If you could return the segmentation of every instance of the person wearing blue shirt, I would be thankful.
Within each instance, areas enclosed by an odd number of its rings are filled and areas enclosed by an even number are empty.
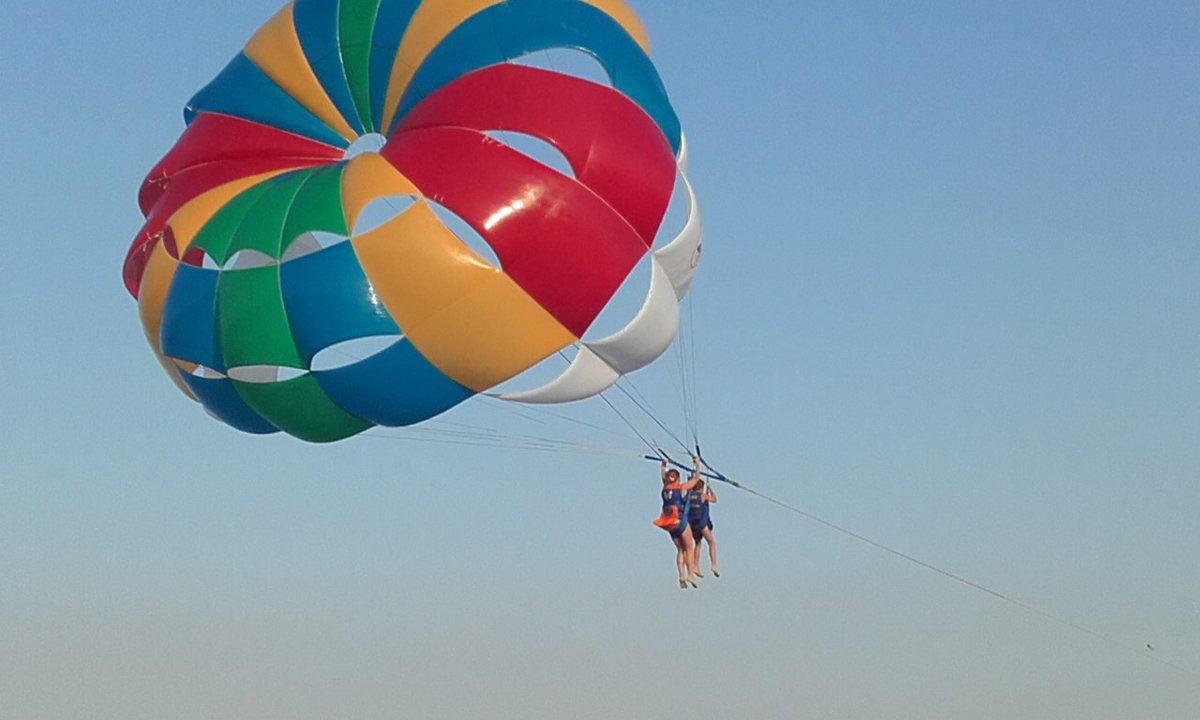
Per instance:
[[[689,490],[688,507],[688,522],[690,533],[693,539],[693,567],[700,578],[704,576],[700,574],[702,541],[707,543],[711,571],[715,578],[720,576],[717,560],[717,551],[709,507],[710,503],[717,503],[717,496],[708,483],[702,482]]]

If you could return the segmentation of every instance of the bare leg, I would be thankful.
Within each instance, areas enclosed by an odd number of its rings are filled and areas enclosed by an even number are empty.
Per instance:
[[[717,548],[715,538],[711,529],[706,527],[702,531],[702,538],[708,545],[710,563],[710,567],[715,577],[719,575],[719,569],[717,559]],[[697,555],[699,555],[699,543],[697,543]],[[699,561],[697,560],[696,566],[699,567]]]
[[[697,573],[697,568],[695,560],[695,544],[689,528],[680,535],[683,543],[683,553],[687,571],[687,581],[696,587],[694,580]]]
[[[682,537],[676,537],[672,536],[672,541],[676,549],[675,557],[680,587],[686,589],[687,579],[687,575],[686,571],[687,565],[684,556],[685,549],[684,549]]]

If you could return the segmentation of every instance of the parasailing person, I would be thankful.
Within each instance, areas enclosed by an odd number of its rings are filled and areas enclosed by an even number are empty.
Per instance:
[[[709,508],[710,503],[717,503],[717,497],[708,481],[702,481],[689,491],[687,516],[689,528],[693,541],[693,563],[697,576],[704,577],[700,572],[702,549],[702,542],[707,543],[710,569],[715,578],[720,576],[717,558],[717,550]]]
[[[681,590],[689,586],[698,587],[695,580],[699,573],[696,562],[695,543],[688,522],[688,512],[690,491],[700,483],[699,459],[694,457],[692,473],[687,481],[682,481],[679,471],[673,468],[669,469],[666,458],[662,459],[660,469],[662,484],[662,510],[660,516],[653,521],[654,525],[668,532],[676,551],[676,565]]]

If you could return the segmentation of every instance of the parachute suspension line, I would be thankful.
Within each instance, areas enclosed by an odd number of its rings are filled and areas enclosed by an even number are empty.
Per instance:
[[[699,440],[699,419],[697,403],[698,394],[697,389],[695,326],[694,310],[695,300],[693,296],[689,295],[687,300],[688,308],[688,381],[690,385],[690,399],[691,429],[693,444],[698,446]]]
[[[686,342],[686,329],[681,327],[673,352],[676,362],[679,381],[679,398],[683,416],[684,426],[690,436],[690,442],[695,443],[693,427],[692,400],[687,374],[684,349]]]
[[[689,446],[675,433],[661,421],[657,415],[648,407],[649,403],[640,401],[628,390],[623,385],[628,384],[633,387],[632,382],[623,377],[613,386],[619,391],[649,418],[685,451],[690,453]],[[614,406],[609,402],[610,407]],[[607,403],[607,398],[604,398]]]
[[[523,412],[511,407],[506,409],[514,415],[519,417],[541,425],[545,425],[546,421],[532,413]],[[480,397],[491,400],[494,399],[498,402],[504,402],[485,394]]]
[[[658,448],[656,444],[647,439],[629,419],[602,393],[597,396],[609,407],[652,452],[657,455],[661,452]]]
[[[892,547],[819,516],[769,496],[733,480],[714,470],[704,462],[708,471],[700,473],[703,477],[725,483],[792,513],[842,534],[878,550],[942,576],[971,589],[987,595],[1051,622],[1090,636],[1127,652],[1133,652],[1126,643],[1062,617],[1046,611]],[[1187,669],[1169,661],[1153,656],[1148,656],[1180,672],[1188,673]],[[683,468],[683,464],[669,458],[668,463]],[[646,459],[659,459],[645,455]],[[1145,655],[1143,651],[1137,650],[1138,654]]]
[[[494,430],[441,420],[431,420],[417,428],[406,428],[403,435],[389,435],[377,433],[371,436],[395,439],[491,447],[505,447],[549,451],[618,455],[628,457],[640,456],[641,452],[622,447],[594,445],[530,435],[515,435],[498,432]],[[504,407],[507,412],[539,425],[546,425],[544,419],[536,415],[552,416],[577,425],[623,438],[627,436],[610,428],[552,411],[541,405],[527,406],[524,412],[514,408],[514,404],[484,393],[483,397],[493,407]],[[628,376],[622,376],[614,386],[630,402],[674,441],[685,452],[691,454],[696,442],[691,446],[661,420],[649,401]],[[644,432],[603,392],[598,397],[645,446],[658,457],[662,457],[661,444]],[[436,423],[463,429],[453,430],[424,427]],[[558,351],[559,357],[569,364],[571,360],[563,351]]]
[[[374,433],[374,437],[387,437],[406,440],[493,447],[504,447],[520,449],[554,450],[564,452],[572,452],[629,456],[635,452],[623,447],[588,444],[533,435],[515,435],[496,432],[488,428],[479,428],[459,423],[449,423],[433,420],[418,426],[406,427],[401,434]],[[467,430],[451,430],[426,426],[438,422],[460,428]]]
[[[422,435],[469,439],[484,440],[516,446],[527,445],[549,446],[567,449],[575,449],[583,451],[602,450],[619,450],[623,452],[628,452],[625,448],[590,444],[526,434],[519,434],[513,435],[501,433],[485,428],[476,429],[472,431],[452,430],[419,427],[409,429],[408,433]],[[471,426],[459,425],[459,427],[470,428]]]
[[[684,301],[687,306],[687,317],[683,320],[676,347],[676,357],[679,370],[680,384],[685,426],[690,437],[690,445],[698,445],[698,423],[695,360],[695,337],[694,298],[689,294]]]
[[[424,436],[412,433],[410,429],[402,434],[382,432],[377,428],[372,432],[364,433],[361,437],[379,439],[473,447],[512,449],[530,451],[611,456],[618,457],[635,457],[641,453],[619,448],[592,447],[571,443],[560,443],[553,440],[516,442],[502,436],[494,438],[481,437],[476,439],[451,435],[446,437]]]
[[[529,434],[517,434],[500,432],[490,427],[482,427],[436,419],[427,421],[417,426],[406,427],[399,433],[388,434],[383,431],[387,428],[377,428],[366,436],[445,444],[522,449],[608,455],[630,457],[639,454],[635,450],[622,446],[593,444]]]
[[[637,396],[640,401],[639,408],[649,415],[654,413],[647,410],[650,405],[649,401],[628,376],[623,376],[618,379],[618,384],[624,383],[627,387],[625,389],[630,391]]]
[[[610,409],[613,413],[617,415],[628,428],[639,438],[641,442],[653,452],[659,453],[658,446],[644,435],[634,423],[613,404],[602,392],[597,395]],[[569,364],[572,360],[561,350],[556,354]]]
[[[406,427],[402,434],[387,434],[377,427],[374,432],[365,433],[365,437],[468,446],[526,449],[540,451],[575,452],[585,454],[599,454],[629,457],[638,455],[637,451],[621,447],[590,444],[525,434],[506,434],[487,428],[458,423],[442,419],[428,420],[419,427]],[[611,432],[611,430],[562,415],[563,419],[596,429]],[[361,361],[364,357],[342,350],[334,350],[338,354],[350,359]],[[516,413],[523,418],[544,425],[545,421],[528,414]],[[384,202],[394,209],[398,209],[391,199],[385,198]],[[456,427],[461,429],[453,430],[436,427],[436,425]]]
[[[514,409],[514,403],[489,395],[481,395],[480,397],[489,402],[492,407],[503,408],[507,411],[521,417],[540,424],[546,424],[545,420],[537,415],[555,418],[562,421],[605,433],[623,439],[628,439],[625,435],[611,428],[573,417],[567,414],[550,410],[548,405],[533,405],[525,406],[526,413]]]

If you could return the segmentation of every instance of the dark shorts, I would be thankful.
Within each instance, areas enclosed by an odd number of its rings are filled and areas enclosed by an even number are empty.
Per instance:
[[[703,530],[707,529],[711,531],[714,528],[711,519],[705,524],[701,524],[689,525],[694,541],[700,541],[703,535]]]

